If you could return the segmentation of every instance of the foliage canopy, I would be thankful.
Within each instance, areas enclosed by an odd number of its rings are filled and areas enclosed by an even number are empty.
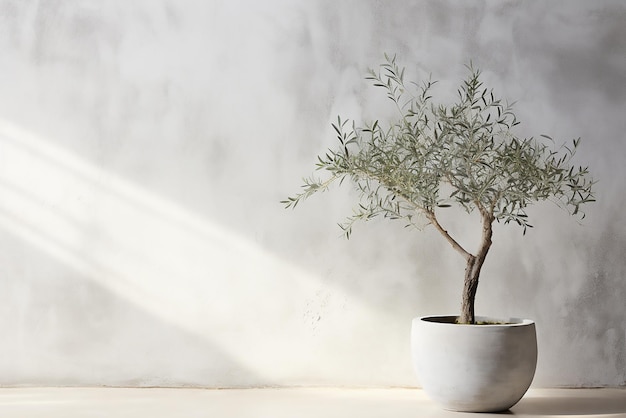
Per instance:
[[[467,64],[469,74],[458,89],[456,102],[448,105],[433,103],[432,89],[436,82],[429,80],[421,84],[404,81],[405,69],[398,66],[396,58],[385,55],[386,60],[377,71],[369,70],[366,79],[384,90],[397,109],[399,117],[386,127],[377,120],[362,127],[340,117],[332,124],[339,142],[338,147],[318,157],[317,168],[330,174],[322,179],[315,177],[305,178],[302,192],[282,202],[287,207],[295,207],[300,201],[328,188],[335,181],[351,180],[360,194],[360,202],[353,215],[340,225],[349,238],[354,222],[382,215],[387,218],[405,220],[408,225],[416,225],[416,215],[424,215],[430,223],[436,223],[435,209],[458,205],[469,213],[478,210],[483,219],[520,225],[525,233],[530,224],[525,210],[530,205],[541,200],[550,200],[574,215],[585,216],[579,207],[594,200],[592,189],[593,182],[586,167],[572,165],[571,161],[580,143],[580,138],[557,148],[551,137],[541,134],[539,138],[519,138],[512,130],[518,123],[512,105],[495,96],[481,81],[481,71]]]

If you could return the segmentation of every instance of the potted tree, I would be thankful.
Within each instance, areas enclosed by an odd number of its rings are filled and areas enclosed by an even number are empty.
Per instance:
[[[405,69],[398,66],[396,58],[385,55],[386,60],[377,71],[370,69],[366,78],[384,90],[398,111],[398,118],[385,126],[377,120],[361,126],[338,117],[333,126],[339,142],[337,147],[318,157],[317,169],[327,172],[326,178],[305,177],[302,191],[282,202],[288,209],[314,194],[328,189],[331,184],[349,179],[359,193],[359,203],[353,215],[340,225],[349,239],[354,222],[366,221],[378,216],[405,222],[407,226],[433,226],[466,262],[460,314],[455,316],[414,318],[412,332],[412,356],[423,389],[447,409],[467,411],[504,411],[519,401],[530,385],[535,372],[537,352],[534,322],[529,320],[484,318],[475,316],[475,299],[481,271],[492,244],[494,223],[520,225],[524,234],[531,226],[526,211],[528,205],[545,200],[555,203],[571,214],[584,217],[581,206],[594,200],[592,180],[587,167],[573,165],[572,159],[580,143],[580,138],[557,148],[549,136],[541,135],[537,138],[519,138],[512,130],[518,123],[512,105],[493,95],[493,91],[482,84],[480,71],[468,64],[468,75],[457,90],[457,98],[453,104],[434,103],[431,93],[435,82],[405,83]],[[442,225],[440,212],[453,206],[478,215],[482,226],[480,243],[475,253],[468,250]]]

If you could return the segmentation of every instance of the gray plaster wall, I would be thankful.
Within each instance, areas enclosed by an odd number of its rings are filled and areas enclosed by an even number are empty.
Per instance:
[[[470,60],[483,71],[485,81],[517,104],[520,136],[547,134],[563,142],[582,136],[578,162],[591,166],[597,185],[597,200],[582,223],[549,205],[538,205],[529,212],[535,226],[525,237],[518,228],[498,225],[479,289],[477,309],[481,315],[528,317],[537,321],[540,354],[535,386],[618,386],[626,384],[626,240],[625,191],[626,117],[626,4],[621,1],[306,1],[0,0],[0,385],[252,386],[257,385],[358,385],[415,386],[408,347],[410,320],[417,315],[457,313],[464,261],[430,228],[420,233],[381,220],[358,226],[348,242],[335,224],[351,213],[355,194],[346,186],[310,200],[294,211],[285,211],[278,202],[298,190],[302,177],[311,173],[317,155],[336,142],[330,124],[338,114],[359,120],[390,115],[393,108],[362,79],[367,68],[382,62],[384,52],[395,53],[413,75],[433,74],[441,98],[451,97]],[[472,247],[477,220],[452,213],[445,218],[447,228]]]

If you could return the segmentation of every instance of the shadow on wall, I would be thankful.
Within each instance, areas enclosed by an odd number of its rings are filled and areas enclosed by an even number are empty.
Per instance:
[[[184,213],[70,155],[55,149],[44,141],[3,120],[0,131],[3,165],[0,177],[0,226],[5,232],[2,292],[3,330],[1,383],[5,385],[24,384],[48,384],[71,385],[91,384],[149,386],[209,385],[224,386],[272,384],[235,357],[243,354],[231,346],[238,335],[217,332],[228,325],[228,300],[207,302],[206,292],[218,293],[220,289],[208,289],[207,282],[217,286],[230,273],[228,261],[216,262],[212,257],[222,255],[218,249],[239,245]],[[186,286],[202,290],[193,299],[185,290]],[[206,267],[208,258],[212,269],[193,269],[199,263]],[[238,248],[242,257],[248,255],[245,248]],[[175,263],[182,255],[185,263]]]
[[[598,372],[598,364],[602,364],[601,370],[615,370],[620,386],[626,386],[626,326],[623,316],[615,314],[614,310],[596,309],[600,306],[621,306],[626,298],[626,265],[623,260],[626,249],[626,234],[620,230],[624,225],[620,221],[621,209],[614,209],[612,215],[608,217],[606,226],[601,234],[596,247],[590,250],[592,261],[587,270],[588,279],[577,296],[568,302],[568,310],[571,314],[567,318],[565,324],[568,338],[574,349],[581,345],[577,351],[583,357],[579,359],[580,368],[584,370],[588,385],[606,386],[604,374]],[[596,349],[590,352],[588,346],[580,343],[588,339],[602,343],[592,346]],[[616,204],[614,208],[623,208],[624,204]],[[626,199],[622,196],[622,202]]]
[[[193,214],[60,149],[7,121],[0,121],[0,144],[3,160],[0,175],[0,229],[19,239],[15,245],[9,244],[14,257],[6,263],[13,266],[36,264],[36,270],[7,272],[10,276],[2,297],[12,297],[2,304],[8,318],[16,319],[5,324],[16,337],[13,348],[1,347],[14,356],[23,348],[35,358],[21,360],[34,364],[52,363],[50,380],[37,380],[37,371],[25,377],[5,353],[3,364],[5,384],[20,384],[26,379],[36,383],[56,382],[60,384],[146,384],[150,385],[189,384],[211,386],[267,385],[289,376],[291,365],[304,363],[297,353],[289,355],[291,345],[302,344],[298,335],[284,330],[302,328],[294,317],[294,307],[305,304],[296,296],[311,293],[316,279],[248,242]],[[69,380],[61,375],[62,363],[72,361],[71,351],[84,367],[81,375]],[[275,289],[296,289],[294,300],[275,303]],[[135,382],[129,369],[132,358],[145,368],[139,375],[155,377]],[[169,377],[156,374],[161,370],[188,370],[188,375]],[[47,256],[46,267],[37,267],[41,261],[29,248],[35,248]],[[26,248],[17,256],[14,247]],[[204,361],[199,353],[206,348]],[[279,359],[282,369],[274,366]],[[83,352],[84,344],[92,347]]]
[[[193,334],[140,308],[94,280],[86,280],[83,272],[75,270],[27,244],[19,237],[4,235],[0,259],[2,282],[0,286],[2,342],[0,350],[0,385],[71,386],[95,385],[144,387],[159,386],[205,386],[209,384],[222,387],[268,383],[260,376],[234,359],[209,339],[197,334]],[[19,266],[11,262],[10,257],[21,259]]]

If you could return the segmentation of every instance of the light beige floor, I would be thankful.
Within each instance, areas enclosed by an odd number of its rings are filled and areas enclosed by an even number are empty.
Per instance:
[[[166,417],[197,418],[201,417],[222,418],[375,418],[431,418],[501,416],[492,414],[466,414],[440,410],[428,400],[422,391],[415,389],[347,389],[325,388],[251,389],[208,390],[204,389],[133,389],[111,388],[1,388],[0,393],[0,417],[20,418],[25,417],[69,418],[80,417],[106,417],[161,418]],[[626,389],[531,389],[524,399],[504,415],[526,417],[626,417]]]

